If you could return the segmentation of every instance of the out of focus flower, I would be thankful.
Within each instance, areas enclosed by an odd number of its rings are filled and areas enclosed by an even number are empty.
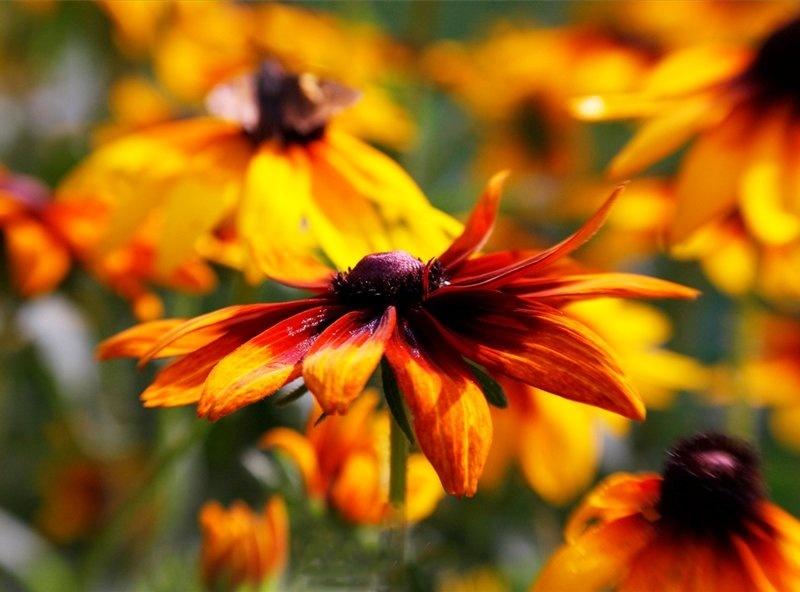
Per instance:
[[[228,510],[215,501],[206,503],[201,510],[199,518],[203,536],[201,558],[203,579],[210,588],[232,590],[245,586],[256,588],[279,578],[285,568],[287,560],[289,543],[289,527],[287,511],[283,500],[277,496],[269,499],[261,513],[256,513],[243,502],[236,500]]]
[[[629,91],[655,58],[647,49],[598,30],[582,28],[553,29],[497,27],[485,41],[471,45],[448,41],[434,45],[424,57],[423,67],[432,79],[451,90],[481,124],[481,150],[479,161],[481,168],[492,170],[505,167],[523,171],[559,174],[574,170],[588,156],[585,152],[588,143],[568,111],[568,100],[576,95],[596,91],[598,84],[608,92]]]
[[[800,522],[767,500],[756,455],[745,443],[720,435],[699,435],[679,443],[669,452],[663,474],[617,474],[610,477],[594,490],[572,516],[566,528],[566,543],[549,561],[532,589],[538,592],[581,590],[587,592],[606,590],[637,592],[645,590],[722,590],[741,591],[794,590],[800,588],[800,568],[797,559],[800,548]]]
[[[675,186],[677,205],[666,238],[673,244],[683,241],[708,222],[724,220],[738,211],[749,233],[759,242],[773,247],[789,245],[800,238],[800,200],[797,183],[787,181],[797,176],[799,169],[793,155],[793,134],[798,129],[796,111],[800,93],[796,80],[794,64],[800,52],[800,20],[793,20],[768,36],[755,51],[734,50],[717,47],[697,47],[675,52],[658,64],[636,93],[597,95],[578,99],[574,106],[577,115],[588,120],[643,118],[645,122],[631,141],[612,162],[611,173],[619,178],[629,176],[677,150],[692,138],[696,138],[682,162]]]
[[[549,396],[545,392],[517,383],[506,383],[504,388],[509,404],[507,409],[492,409],[493,422],[498,435],[493,442],[482,484],[493,486],[501,479],[510,463],[516,459],[528,484],[549,503],[566,504],[593,481],[602,451],[600,429],[610,421],[613,429],[618,430],[622,427],[614,416],[585,405]],[[608,343],[619,357],[620,365],[639,390],[647,407],[665,408],[677,390],[703,390],[708,384],[709,374],[696,360],[664,348],[671,332],[670,322],[662,312],[646,304],[605,298],[574,303],[564,308],[567,314],[589,327]]]
[[[329,417],[315,426],[322,410],[315,406],[310,415],[305,434],[286,428],[273,428],[262,437],[261,446],[267,449],[277,449],[285,453],[295,462],[303,477],[308,494],[314,498],[323,498],[347,520],[360,524],[380,524],[389,514],[388,488],[389,482],[389,413],[375,409],[379,401],[376,391],[368,390],[354,402],[346,415]],[[422,454],[414,453],[409,456],[407,470],[406,519],[413,522],[424,519],[432,513],[444,494],[435,471]]]
[[[0,230],[3,236],[12,282],[15,288],[22,296],[30,297],[48,292],[55,288],[68,273],[71,265],[71,253],[57,228],[51,225],[46,212],[50,199],[49,189],[33,178],[21,175],[15,175],[0,167]]]
[[[602,224],[620,188],[580,230],[551,248],[536,252],[507,251],[475,256],[489,237],[496,217],[504,174],[492,179],[460,236],[439,256],[424,263],[402,250],[368,255],[350,269],[304,285],[314,297],[282,303],[230,307],[188,321],[179,319],[140,325],[102,343],[98,354],[103,358],[132,356],[144,363],[159,357],[181,356],[164,369],[142,396],[148,407],[198,403],[198,414],[214,420],[272,394],[301,374],[325,413],[345,413],[385,355],[411,411],[417,440],[450,494],[473,495],[488,453],[492,432],[491,418],[478,373],[465,359],[481,365],[494,377],[516,381],[635,419],[644,417],[644,406],[607,346],[592,332],[560,310],[567,303],[601,296],[693,298],[697,292],[672,283],[634,274],[582,273],[565,258],[589,239]]]
[[[504,579],[500,573],[489,567],[484,567],[465,572],[453,573],[447,573],[441,578],[437,588],[437,592],[507,592],[511,590],[510,586]]]
[[[767,406],[770,410],[770,426],[775,437],[783,443],[800,451],[800,321],[791,318],[774,315],[762,315],[750,319],[747,336],[753,352],[742,363],[741,371],[744,393],[753,404]]]
[[[260,277],[260,272],[297,281],[313,280],[328,273],[317,254],[320,249],[339,266],[353,265],[366,253],[392,248],[417,248],[425,258],[436,254],[459,229],[459,224],[429,205],[419,188],[396,163],[366,144],[328,124],[333,116],[359,99],[356,90],[308,74],[292,75],[275,62],[266,62],[256,71],[217,87],[207,99],[212,116],[169,122],[103,145],[70,175],[58,190],[61,201],[90,196],[108,203],[111,217],[99,248],[101,254],[125,245],[146,225],[155,232],[156,272],[166,275],[194,254],[199,242],[213,240],[220,228],[233,223],[236,235],[243,243],[242,262],[251,277]]]

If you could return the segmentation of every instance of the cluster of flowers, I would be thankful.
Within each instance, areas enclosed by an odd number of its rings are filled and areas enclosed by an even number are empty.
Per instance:
[[[52,192],[33,179],[4,171],[0,177],[0,221],[14,283],[23,296],[53,290],[75,262],[130,301],[142,323],[101,343],[100,358],[134,357],[142,364],[170,357],[141,397],[145,407],[196,406],[198,416],[214,421],[282,391],[300,378],[315,400],[305,434],[281,427],[265,433],[261,446],[283,452],[297,464],[309,496],[322,499],[353,524],[380,524],[391,514],[388,441],[391,423],[417,448],[404,470],[408,520],[428,517],[445,494],[472,497],[483,483],[490,486],[516,457],[530,486],[552,503],[566,503],[593,480],[598,464],[597,424],[645,419],[645,408],[677,389],[706,389],[709,374],[692,360],[662,348],[668,333],[658,312],[625,298],[695,298],[696,290],[641,274],[597,271],[570,258],[606,223],[628,230],[620,244],[601,246],[608,258],[653,251],[664,240],[678,255],[699,258],[711,281],[730,294],[755,292],[777,302],[800,301],[800,163],[797,159],[800,22],[776,2],[755,48],[698,46],[644,47],[588,29],[504,30],[476,46],[441,43],[424,51],[421,72],[460,99],[486,131],[480,166],[511,165],[526,175],[561,177],[581,159],[578,119],[641,118],[645,123],[611,163],[611,175],[624,180],[691,142],[675,179],[643,179],[617,188],[577,231],[551,247],[483,251],[497,222],[505,172],[494,175],[463,225],[432,206],[406,171],[364,140],[397,146],[410,141],[413,121],[382,91],[383,61],[407,67],[410,58],[371,29],[346,30],[342,24],[288,7],[107,2],[122,42],[133,51],[150,51],[164,86],[187,103],[205,97],[205,115],[177,119],[176,107],[141,81],[125,81],[119,92],[132,94],[138,118],[122,115],[99,136],[99,146]],[[756,456],[744,443],[710,433],[681,441],[670,451],[662,474],[615,474],[599,485],[576,510],[566,530],[566,541],[533,585],[535,590],[800,590],[800,523],[767,501]],[[239,502],[227,510],[214,502],[202,510],[204,576],[238,584],[278,577],[288,554],[288,515],[282,500],[275,496],[259,514]],[[304,297],[277,303],[238,304],[188,319],[166,319],[153,286],[193,292],[209,291],[216,280],[212,264],[233,267],[253,283],[268,279],[308,292]],[[770,331],[773,342],[744,373],[761,399],[780,398],[774,424],[793,437],[800,380],[800,329]],[[531,153],[519,131],[539,125],[546,140]],[[777,368],[786,375],[784,398],[764,391]],[[320,45],[300,50],[290,32],[303,31]],[[368,384],[380,365],[386,404]],[[218,35],[234,25],[238,36]]]

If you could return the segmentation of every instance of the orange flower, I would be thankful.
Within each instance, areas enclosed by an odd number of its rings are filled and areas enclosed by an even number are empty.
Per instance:
[[[458,223],[431,207],[418,187],[394,161],[328,123],[332,116],[356,101],[359,93],[333,82],[320,80],[310,74],[292,75],[275,62],[266,62],[257,71],[215,88],[207,100],[212,116],[165,123],[105,144],[76,169],[59,189],[59,198],[64,204],[74,199],[102,199],[112,211],[99,248],[101,255],[126,244],[145,226],[152,234],[156,250],[155,273],[170,274],[202,246],[214,253],[215,232],[232,225],[243,246],[240,262],[255,280],[266,274],[303,281],[328,275],[318,255],[319,249],[339,266],[353,265],[364,255],[377,250],[418,246],[425,257],[438,253],[459,229]]]
[[[733,50],[719,47],[697,47],[676,52],[666,57],[645,80],[639,92],[623,95],[592,96],[577,100],[575,112],[588,121],[631,117],[648,119],[612,163],[610,172],[617,177],[627,177],[675,151],[692,138],[697,136],[682,163],[676,182],[677,207],[667,233],[671,243],[683,241],[708,222],[723,220],[738,209],[750,234],[763,244],[776,246],[789,244],[800,239],[800,196],[796,180],[800,174],[794,148],[798,127],[796,111],[800,90],[795,82],[794,61],[800,47],[800,20],[793,20],[767,37],[756,51]]]
[[[289,531],[288,517],[284,501],[279,497],[273,497],[266,503],[262,514],[254,513],[245,503],[237,501],[227,510],[216,502],[208,502],[202,508],[199,519],[203,534],[202,553],[202,570],[203,578],[209,587],[219,586],[223,589],[236,589],[240,586],[259,586],[279,577],[284,569],[287,560]]]
[[[71,254],[69,248],[56,228],[49,223],[46,213],[50,194],[48,189],[33,178],[13,174],[0,167],[0,229],[3,233],[12,281],[15,288],[22,296],[31,297],[48,292],[55,288],[68,273],[71,265]]]
[[[493,429],[477,372],[464,358],[483,366],[493,376],[514,380],[632,418],[641,419],[646,410],[608,348],[594,333],[559,310],[568,302],[601,296],[693,298],[697,292],[672,283],[638,275],[581,273],[563,259],[589,239],[602,224],[619,190],[576,234],[542,252],[503,252],[473,257],[489,237],[496,215],[504,174],[493,178],[461,234],[441,256],[424,263],[401,250],[365,256],[354,268],[302,286],[316,293],[310,298],[281,303],[229,307],[188,321],[177,319],[140,325],[102,343],[98,353],[103,358],[134,356],[144,363],[159,357],[181,356],[164,369],[142,396],[145,406],[167,406],[197,403],[199,415],[214,420],[268,396],[301,375],[325,413],[344,413],[363,389],[384,354],[410,407],[419,446],[434,466],[449,494],[473,495],[488,452]]]
[[[645,590],[718,590],[749,592],[800,589],[800,522],[766,499],[756,455],[746,444],[722,435],[699,435],[681,442],[670,451],[663,474],[617,474],[610,477],[593,491],[575,512],[566,528],[566,543],[549,561],[532,589],[537,592],[581,590],[587,592],[606,590],[637,592]]]
[[[388,516],[389,416],[385,411],[377,411],[378,398],[376,391],[368,390],[354,402],[346,415],[329,417],[316,425],[321,410],[316,406],[309,417],[305,435],[288,428],[275,428],[266,433],[261,440],[261,446],[268,449],[275,448],[288,454],[297,465],[303,476],[308,494],[315,498],[324,498],[349,521],[362,524],[378,524]],[[408,459],[407,474],[406,518],[412,522],[422,520],[432,513],[444,494],[434,470],[422,454],[411,454]]]

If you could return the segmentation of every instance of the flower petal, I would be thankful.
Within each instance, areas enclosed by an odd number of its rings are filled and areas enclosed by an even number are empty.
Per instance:
[[[381,471],[375,456],[364,452],[357,452],[347,457],[336,479],[331,488],[330,496],[333,503],[344,518],[351,522],[359,524],[379,524],[385,517],[388,504],[388,498],[386,490],[381,487]]]
[[[435,343],[430,346],[423,346],[407,325],[399,325],[386,345],[386,355],[412,412],[415,434],[424,454],[431,462],[447,492],[457,496],[473,495],[488,454],[492,436],[492,425],[488,406],[482,393],[469,370],[456,353],[444,343]]]
[[[303,478],[308,495],[319,496],[324,493],[324,485],[317,458],[317,452],[309,439],[302,434],[289,428],[277,427],[266,432],[259,441],[259,447],[267,450],[276,448],[288,455],[297,466]]]
[[[460,236],[454,240],[445,252],[440,255],[439,260],[446,268],[453,268],[479,250],[485,245],[493,229],[497,215],[503,186],[508,176],[508,172],[504,171],[492,176],[487,186],[473,210]]]
[[[303,376],[306,384],[326,413],[345,413],[353,400],[362,392],[383,355],[385,345],[396,325],[396,309],[390,305],[379,318],[359,310],[350,312],[338,319],[322,332],[305,357],[303,363]]]
[[[153,344],[163,336],[186,322],[186,319],[163,319],[140,324],[123,331],[105,340],[98,345],[96,352],[97,358],[101,360],[124,357],[141,357],[152,348]],[[169,357],[183,354],[193,351],[206,344],[208,340],[203,334],[199,340],[194,339],[196,334],[189,334],[186,339],[177,341],[161,350],[157,357]]]
[[[492,373],[508,377],[563,397],[611,411],[630,418],[641,420],[646,415],[643,404],[606,344],[586,327],[556,309],[543,304],[529,302],[496,292],[470,292],[437,299],[434,307],[429,303],[440,331],[461,354],[479,363]],[[467,317],[457,311],[471,311]]]
[[[672,282],[642,275],[626,273],[585,273],[587,274],[534,278],[522,278],[505,287],[504,291],[515,294],[523,298],[530,297],[538,300],[551,299],[549,303],[554,305],[556,301],[560,304],[575,300],[603,297],[638,298],[673,298],[694,299],[700,294],[697,290]]]
[[[272,394],[289,381],[298,376],[299,364],[317,337],[339,312],[338,308],[324,305],[314,307],[299,313],[269,328],[243,344],[220,361],[208,376],[198,407],[198,415],[212,421]]]
[[[8,222],[2,227],[12,277],[15,289],[24,297],[32,297],[53,290],[68,273],[71,261],[69,252],[64,244],[44,226],[32,218],[20,216]]]

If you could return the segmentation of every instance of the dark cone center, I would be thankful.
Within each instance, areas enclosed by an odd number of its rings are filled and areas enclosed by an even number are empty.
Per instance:
[[[800,50],[800,18],[791,21],[768,36],[757,52],[752,62],[741,78],[742,83],[752,87],[757,101],[768,103],[789,99],[794,101],[796,107],[800,107]]]
[[[730,533],[744,531],[748,522],[758,521],[758,503],[765,494],[757,456],[746,443],[718,434],[702,434],[678,443],[668,454],[663,473],[662,491],[658,509],[663,519],[673,526],[699,534],[711,534],[724,536]]]
[[[350,270],[337,274],[332,283],[333,292],[347,305],[359,307],[382,307],[390,305],[401,307],[412,307],[420,304],[428,294],[442,286],[444,282],[442,265],[436,260],[426,265],[403,250],[368,255],[362,259]]]

